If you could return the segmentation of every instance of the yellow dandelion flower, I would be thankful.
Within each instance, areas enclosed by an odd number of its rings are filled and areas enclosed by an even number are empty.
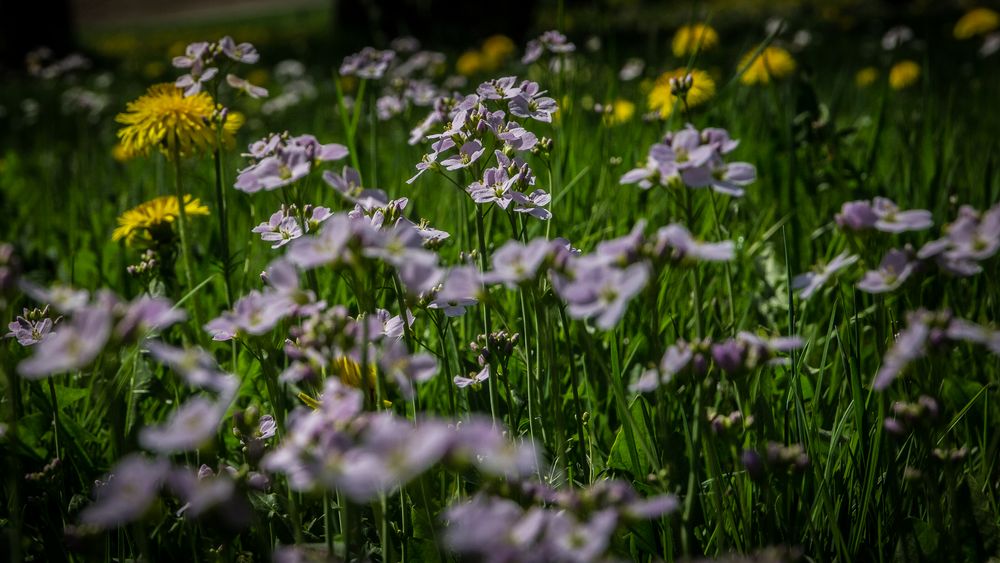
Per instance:
[[[619,98],[609,105],[611,110],[604,117],[604,121],[605,125],[613,126],[622,124],[631,120],[635,113],[636,105],[632,102],[628,100]]]
[[[691,25],[685,25],[678,29],[673,38],[672,43],[672,51],[676,57],[681,58],[690,56],[697,52],[701,52],[713,49],[719,44],[719,37],[716,31],[711,27],[705,24],[698,23]]]
[[[482,70],[484,66],[484,57],[479,51],[469,50],[461,55],[456,62],[456,71],[463,76],[470,76]]]
[[[909,87],[916,83],[920,76],[921,72],[920,66],[915,62],[911,60],[904,60],[891,67],[889,75],[889,83],[892,88],[896,90],[901,90]]]
[[[648,95],[648,104],[650,109],[659,112],[660,116],[665,118],[670,116],[676,106],[680,106],[681,102],[674,94],[670,83],[671,79],[683,80],[689,74],[692,80],[692,84],[686,95],[686,102],[688,107],[692,108],[702,105],[713,97],[716,91],[715,82],[707,72],[697,69],[688,70],[684,69],[676,69],[662,74],[658,77]]]
[[[342,356],[333,360],[331,368],[331,373],[339,378],[343,384],[356,388],[361,388],[362,381],[361,368],[360,364],[354,360],[346,356]],[[368,374],[366,386],[369,389],[375,389],[376,369],[373,363],[368,366]]]
[[[1000,15],[995,11],[988,8],[976,8],[969,11],[961,17],[954,27],[954,36],[958,39],[968,39],[977,35],[983,35],[991,32],[1000,27]]]
[[[216,134],[213,121],[219,113],[218,108],[210,95],[204,92],[185,97],[182,90],[170,83],[151,86],[145,94],[127,105],[126,111],[116,116],[116,121],[124,126],[118,132],[119,141],[130,155],[147,155],[152,148],[158,148],[171,159],[175,153],[183,157],[213,149],[216,144]],[[223,143],[230,147],[234,142],[234,133],[243,124],[243,116],[230,111],[223,126]]]
[[[179,209],[177,197],[173,196],[162,196],[141,204],[121,214],[117,219],[118,225],[112,235],[112,241],[118,241],[124,239],[127,245],[131,246],[138,241],[149,241],[160,238],[165,234],[171,233],[171,225],[179,217]],[[188,216],[201,215],[208,215],[210,210],[198,200],[189,194],[184,196],[185,211]]]
[[[488,37],[482,44],[481,53],[487,68],[494,70],[500,66],[503,62],[513,54],[516,48],[514,42],[508,37],[504,35],[499,34]]]
[[[791,74],[796,68],[796,64],[790,53],[785,49],[771,45],[757,53],[756,50],[746,54],[741,60],[738,68],[744,72],[740,78],[741,82],[748,85],[769,83],[773,79],[781,79]]]
[[[877,68],[869,66],[858,71],[855,76],[855,82],[858,87],[864,88],[874,83],[878,78],[879,73]]]

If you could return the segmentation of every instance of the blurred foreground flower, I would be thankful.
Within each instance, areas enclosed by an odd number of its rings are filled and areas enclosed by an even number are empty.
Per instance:
[[[978,35],[984,35],[997,29],[1000,25],[1000,15],[995,11],[988,8],[975,8],[963,15],[956,24],[953,31],[954,35],[957,39],[968,39]]]
[[[920,66],[915,62],[911,60],[904,60],[894,65],[890,70],[889,79],[890,86],[895,90],[901,90],[909,87],[916,83],[920,76],[921,72]]]
[[[711,27],[705,24],[699,23],[690,25],[686,25],[679,28],[675,34],[672,41],[672,50],[674,55],[679,58],[688,57],[701,52],[713,49],[719,44],[719,38],[717,32]]]
[[[118,226],[112,234],[112,241],[118,241],[124,239],[129,246],[134,245],[139,238],[144,241],[161,240],[172,236],[172,224],[180,215],[177,196],[163,196],[143,203],[123,213],[118,219]],[[188,215],[208,215],[210,210],[198,200],[189,194],[184,197],[185,211]]]
[[[741,60],[738,67],[742,72],[740,79],[743,84],[751,85],[756,84],[767,84],[773,79],[781,79],[791,74],[796,68],[796,64],[790,53],[783,48],[771,45],[758,52],[753,51],[745,55]]]
[[[245,117],[235,112],[217,112],[217,107],[211,96],[203,92],[185,97],[183,91],[172,84],[158,84],[149,88],[146,93],[127,105],[127,111],[118,115],[115,120],[125,126],[117,134],[123,153],[129,156],[147,155],[152,148],[158,148],[170,158],[190,156],[196,153],[210,150],[216,146],[216,133],[214,125],[215,120],[222,120],[222,141],[227,146],[233,146],[235,133],[242,125]]]
[[[676,105],[683,99],[688,108],[700,106],[715,96],[716,87],[715,83],[709,74],[703,70],[693,69],[689,71],[685,69],[677,69],[660,74],[648,96],[648,104],[651,110],[657,111],[661,117],[665,118],[671,115]],[[689,76],[691,80],[690,85],[684,84],[684,92],[678,91],[675,85],[680,81],[686,80]]]

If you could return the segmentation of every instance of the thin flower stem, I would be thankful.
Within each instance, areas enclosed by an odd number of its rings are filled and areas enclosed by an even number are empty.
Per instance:
[[[228,208],[226,198],[226,193],[223,187],[221,144],[221,123],[217,130],[217,147],[213,154],[216,198],[216,204],[218,209],[220,242],[222,249],[222,271],[226,294],[227,307],[233,307],[233,294],[230,277],[231,271],[231,258],[228,234]]]
[[[175,142],[172,157],[175,171],[174,180],[175,195],[179,211],[178,222],[178,229],[181,242],[182,261],[184,266],[186,288],[188,292],[194,288],[193,278],[193,272],[190,260],[190,254],[187,229],[187,216],[184,195],[182,188],[182,171],[181,160],[177,144],[179,140]]]
[[[486,272],[488,267],[488,262],[486,238],[482,207],[477,205],[476,208],[476,225],[479,250],[480,266],[481,272]],[[491,412],[491,417],[494,424],[496,423],[496,406],[497,399],[496,378],[492,377],[488,379],[488,384]],[[481,304],[483,311],[484,326],[487,337],[492,333],[492,326],[490,309],[489,304],[485,302]]]

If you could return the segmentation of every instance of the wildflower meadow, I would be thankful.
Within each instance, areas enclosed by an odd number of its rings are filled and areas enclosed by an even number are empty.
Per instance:
[[[354,34],[349,44],[321,49],[283,39],[278,21],[206,25],[134,35],[104,30],[76,54],[36,48],[0,87],[0,307],[7,330],[0,344],[0,561],[462,561],[509,562],[686,561],[997,561],[1000,556],[1000,257],[1000,15],[986,4],[854,13],[840,2],[767,14],[718,1],[686,5],[655,30],[560,1],[557,12],[525,19],[523,33],[451,38]],[[304,24],[295,34],[330,33]]]

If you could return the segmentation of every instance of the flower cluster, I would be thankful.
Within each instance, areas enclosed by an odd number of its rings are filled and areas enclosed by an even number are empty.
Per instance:
[[[679,509],[679,501],[672,495],[662,495],[644,499],[627,483],[620,481],[597,481],[587,489],[557,491],[537,483],[512,484],[519,502],[501,496],[482,493],[448,508],[444,515],[447,524],[443,540],[450,550],[477,560],[491,562],[521,561],[526,562],[580,562],[605,561],[614,532],[622,525],[669,515]]]
[[[262,190],[271,191],[291,184],[309,175],[314,165],[320,162],[335,161],[345,158],[348,154],[347,148],[337,143],[321,144],[314,136],[306,134],[292,137],[287,133],[271,134],[264,138],[251,144],[245,156],[251,160],[251,164],[239,172],[235,184],[236,189],[249,193],[255,193]]]
[[[929,311],[925,309],[919,309],[907,314],[907,326],[898,334],[892,347],[886,354],[872,384],[874,390],[883,391],[903,372],[908,365],[932,352],[947,349],[948,345],[964,342],[985,346],[993,355],[1000,355],[1000,332],[982,326],[953,316],[950,311]]]
[[[526,46],[524,54],[522,58],[522,63],[526,64],[530,64],[538,60],[541,56],[547,52],[556,55],[563,55],[575,51],[575,45],[571,42],[561,33],[555,30],[550,30],[545,32],[537,38],[529,41]]]
[[[700,132],[690,124],[686,128],[666,135],[662,141],[651,146],[644,166],[631,170],[621,177],[620,184],[637,184],[645,190],[656,184],[666,187],[684,185],[693,188],[709,187],[714,191],[740,198],[745,193],[743,188],[756,180],[756,170],[751,164],[743,162],[727,163],[723,157],[735,150],[739,142],[730,138],[726,130],[715,128],[706,128]]]
[[[70,318],[59,324],[58,330],[47,329],[47,334],[32,347],[34,354],[20,363],[17,369],[24,378],[35,379],[78,370],[90,364],[104,349],[109,342],[122,344],[144,339],[152,332],[166,328],[185,319],[185,311],[175,308],[167,299],[144,296],[127,303],[121,301],[109,291],[100,291],[91,298],[87,293],[55,288],[48,290],[40,288],[29,288],[29,293],[38,301],[48,304]]]
[[[411,133],[411,143],[424,137],[432,141],[431,150],[416,166],[417,172],[407,183],[411,183],[429,169],[441,172],[468,169],[482,172],[482,176],[468,185],[465,191],[479,204],[495,204],[509,212],[528,214],[544,220],[552,216],[544,207],[551,201],[551,196],[539,188],[527,193],[536,183],[531,167],[517,154],[531,152],[542,145],[537,136],[507,115],[549,123],[558,108],[554,99],[546,96],[537,83],[509,76],[482,83],[477,89],[477,93],[462,97],[440,98],[435,102],[434,111]],[[431,129],[442,124],[445,130],[434,134],[427,134]],[[495,167],[485,164],[495,159]]]
[[[488,421],[473,419],[454,425],[432,419],[419,420],[416,424],[389,413],[363,412],[364,397],[361,391],[346,386],[336,379],[329,379],[314,411],[300,408],[290,416],[288,437],[261,462],[267,470],[285,475],[294,490],[339,490],[355,502],[367,502],[381,494],[388,493],[414,479],[441,462],[459,468],[474,466],[483,475],[499,477],[519,477],[535,470],[539,455],[531,444],[510,442]]]
[[[49,314],[49,306],[45,304],[44,308],[23,309],[23,314],[16,317],[16,319],[8,324],[10,332],[4,337],[16,339],[20,345],[27,347],[37,344],[54,335],[52,329],[60,321],[62,317],[51,318]]]
[[[691,342],[681,340],[670,346],[664,354],[657,369],[646,370],[637,381],[632,384],[631,389],[638,392],[648,392],[670,383],[676,378],[683,375],[702,376],[708,373],[713,365],[718,369],[730,376],[739,376],[765,365],[783,365],[788,363],[788,358],[779,355],[803,347],[803,341],[796,337],[782,337],[767,339],[748,332],[741,332],[735,338],[714,342],[707,339]]]
[[[300,216],[296,205],[284,205],[269,217],[269,221],[261,223],[251,230],[255,233],[260,234],[262,241],[274,243],[272,249],[279,248],[307,233],[316,231],[321,223],[331,216],[330,208],[319,206],[305,205]]]
[[[174,83],[177,88],[184,90],[184,96],[192,96],[201,92],[204,84],[214,78],[220,72],[217,65],[226,60],[237,63],[254,64],[259,61],[259,54],[254,46],[249,43],[237,43],[228,35],[216,42],[194,42],[186,47],[184,55],[174,57],[172,63],[175,68],[188,70],[187,74],[180,76]],[[254,99],[268,96],[267,90],[233,74],[226,74],[226,81],[229,86],[245,93]]]

